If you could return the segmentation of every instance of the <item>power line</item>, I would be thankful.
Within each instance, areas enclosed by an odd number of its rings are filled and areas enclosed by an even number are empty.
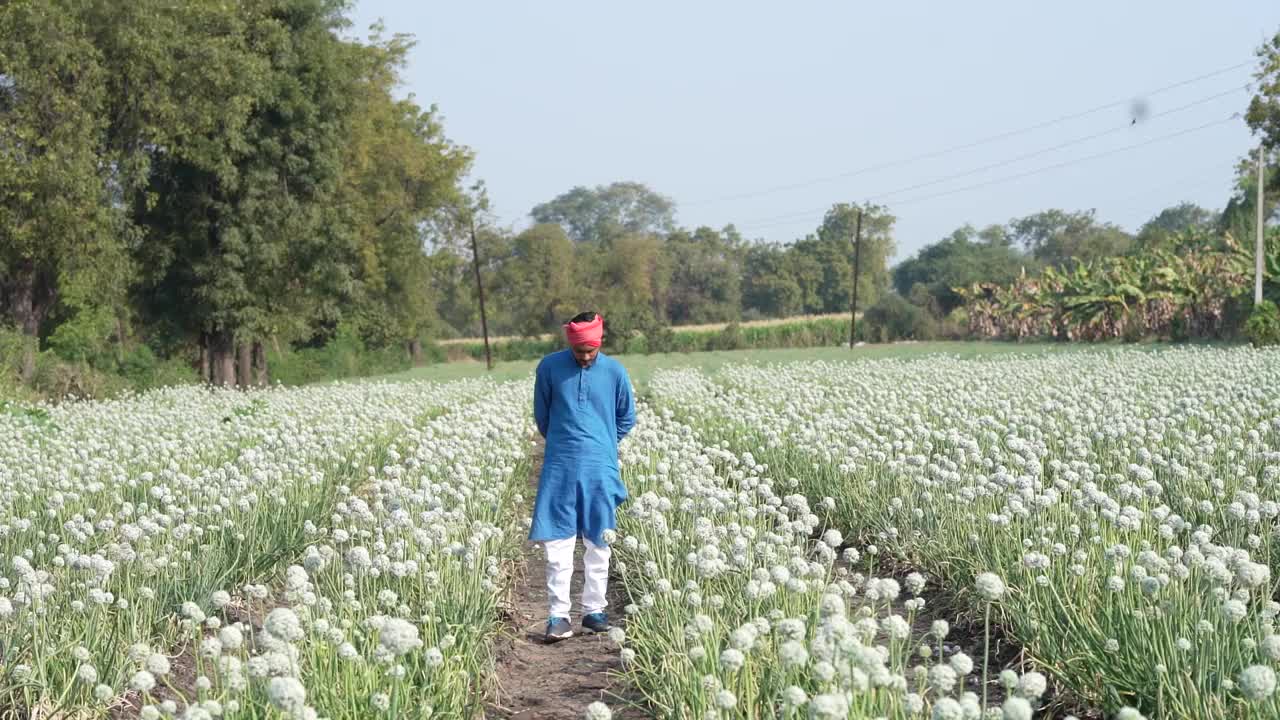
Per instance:
[[[1005,160],[992,163],[973,169],[923,182],[871,196],[867,199],[876,200],[968,176],[1005,166],[1119,132],[1130,129],[1132,124],[1126,124],[1063,142],[1053,146],[1030,152]],[[1150,120],[1178,113],[1239,92],[1248,89],[1246,85],[1205,97],[1178,107],[1153,115]]]
[[[1210,177],[1212,173],[1217,173],[1235,167],[1236,160],[1226,161],[1219,160],[1211,165],[1202,167],[1191,173],[1186,174],[1173,181],[1144,188],[1117,200],[1110,201],[1113,206],[1129,206],[1135,201],[1159,193],[1166,193],[1173,190],[1185,190],[1193,187],[1197,189],[1211,180],[1218,183],[1220,178]],[[1180,198],[1184,201],[1189,198]]]
[[[1015,162],[1022,159],[1058,149],[1064,145],[1070,144],[1114,132],[1114,128],[1101,133],[1057,146],[1026,154],[1012,160],[993,163],[971,171],[966,171],[942,178],[928,181],[897,190],[870,196],[871,199],[877,199],[907,191],[936,184]],[[760,219],[746,223],[741,227],[760,227],[771,226],[783,221],[808,217],[820,212],[824,212],[828,206],[800,211],[796,211]],[[1123,151],[1182,134],[1183,130],[1171,135],[1160,136],[1145,142],[1104,152],[1101,155]],[[1087,156],[1083,158],[1065,164],[1087,160],[1098,156]],[[916,200],[894,201],[895,205]],[[1171,110],[1161,114],[1169,114],[1177,110]]]
[[[1037,168],[1027,171],[957,188],[893,202],[894,207],[910,204],[1015,180],[1137,149],[1203,130],[1238,119],[1240,113],[1234,113],[1227,117],[1197,126],[1118,148]],[[760,222],[743,224],[739,228],[748,229],[756,229],[778,225],[826,211],[825,207],[777,217]]]
[[[909,204],[1023,178],[1097,159],[1137,149],[1227,123],[1239,119],[1239,113],[1234,113],[1227,117],[1180,131],[1119,148],[1046,166],[1025,172],[946,191],[895,202],[895,205]]]
[[[889,161],[838,174],[741,193],[683,203],[686,208],[734,200],[747,199],[789,190],[799,189],[905,165],[923,160],[935,158],[1035,131],[1127,104],[1132,100],[1118,100],[1025,127],[996,134],[958,145],[909,157],[899,160]],[[1250,61],[1222,68],[1142,93],[1138,97],[1152,96],[1237,70],[1254,64]]]

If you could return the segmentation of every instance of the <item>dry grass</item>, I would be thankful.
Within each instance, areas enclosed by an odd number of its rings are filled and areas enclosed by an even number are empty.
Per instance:
[[[833,314],[807,315],[739,322],[739,327],[763,327],[807,322],[830,319],[843,319],[848,317],[846,313],[834,313]],[[729,323],[722,322],[704,324],[671,326],[673,332],[691,331],[691,332],[723,330]],[[483,338],[475,337],[445,339],[437,341],[440,346],[460,345],[483,342]],[[520,336],[494,336],[489,338],[490,344],[528,339]],[[542,334],[535,339],[542,341],[547,341],[553,339],[553,334]]]
[[[541,341],[546,341],[552,339],[552,335],[548,334],[544,334],[533,338],[526,338],[522,336],[492,336],[488,339],[491,344],[531,339],[535,339]],[[441,346],[464,345],[474,343],[482,343],[484,338],[476,337],[470,337],[466,338],[450,338],[437,340],[436,343]]]

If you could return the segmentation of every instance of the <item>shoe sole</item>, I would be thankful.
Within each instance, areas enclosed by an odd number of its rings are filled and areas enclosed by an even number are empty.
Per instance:
[[[569,631],[566,635],[555,635],[547,634],[543,637],[546,643],[553,643],[573,637],[573,632]]]

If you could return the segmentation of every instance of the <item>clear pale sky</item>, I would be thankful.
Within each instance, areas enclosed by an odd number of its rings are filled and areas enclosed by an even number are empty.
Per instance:
[[[528,210],[576,185],[594,186],[620,180],[640,181],[677,202],[677,221],[684,226],[735,224],[750,239],[788,242],[813,231],[832,202],[872,199],[895,213],[899,261],[965,223],[983,226],[1051,207],[1097,210],[1099,216],[1133,231],[1165,206],[1188,200],[1219,210],[1229,195],[1234,163],[1255,144],[1241,118],[1192,131],[1246,109],[1258,45],[1280,30],[1280,3],[1275,0],[1006,2],[599,2],[427,2],[356,0],[351,34],[363,37],[373,21],[417,37],[401,90],[423,105],[438,104],[448,137],[476,152],[473,177],[486,181],[498,221],[519,230],[529,224]],[[850,176],[859,169],[901,161],[1112,104],[1110,108],[956,152]],[[1032,171],[1148,141],[1152,144],[1043,172]],[[1241,67],[1152,95],[1155,90],[1243,63]],[[1028,176],[946,195],[938,194],[1023,173]],[[1148,118],[1130,126],[1137,99],[1142,98]]]

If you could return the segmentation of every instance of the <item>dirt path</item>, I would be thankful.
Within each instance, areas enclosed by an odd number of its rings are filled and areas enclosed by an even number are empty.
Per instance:
[[[541,544],[526,543],[523,566],[514,580],[507,637],[498,643],[496,673],[498,687],[495,700],[488,704],[487,717],[517,720],[578,720],[591,702],[602,701],[611,707],[614,719],[637,720],[651,716],[629,705],[633,703],[621,678],[620,648],[603,635],[581,635],[579,601],[582,584],[582,543],[575,550],[575,570],[572,583],[574,637],[554,644],[542,642],[548,610],[545,582],[545,558]],[[625,626],[622,609],[626,601],[617,577],[610,577],[608,612],[613,623]],[[530,479],[530,507],[536,487],[541,461],[540,455]]]

